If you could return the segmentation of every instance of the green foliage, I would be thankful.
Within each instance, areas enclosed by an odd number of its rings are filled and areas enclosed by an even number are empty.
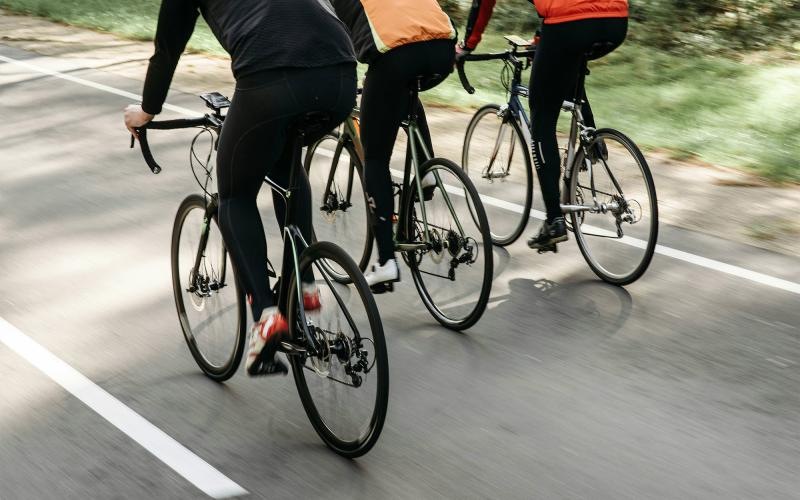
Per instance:
[[[643,148],[667,150],[677,160],[697,159],[719,165],[750,170],[773,180],[800,182],[800,121],[796,119],[800,112],[800,64],[767,59],[751,64],[717,56],[691,57],[676,55],[635,44],[626,44],[607,57],[592,63],[586,89],[600,125],[618,128],[627,133]],[[501,65],[495,62],[477,62],[467,64],[467,75],[478,91],[471,97],[463,91],[455,76],[425,95],[429,101],[451,106],[476,107],[489,102],[503,103],[507,96],[499,81]],[[480,50],[500,50],[505,44],[499,35],[487,35]],[[566,114],[561,123],[562,129],[566,124]]]
[[[668,150],[677,158],[696,158],[722,165],[749,169],[776,180],[800,182],[800,119],[800,64],[786,59],[771,59],[763,54],[748,57],[754,64],[710,54],[731,47],[789,47],[800,39],[800,0],[632,0],[632,22],[628,42],[611,55],[594,63],[587,87],[600,124],[626,130],[640,145]],[[129,2],[114,0],[0,0],[0,6],[80,26],[110,31],[135,39],[150,39],[154,33],[160,0]],[[427,100],[450,106],[471,107],[505,99],[499,80],[500,65],[490,62],[469,64],[467,73],[478,92],[474,97],[464,93],[455,75],[425,95]],[[506,46],[501,34],[529,34],[539,22],[531,5],[525,0],[499,0],[480,50],[500,50]],[[189,45],[190,50],[224,54],[208,28],[200,22]],[[470,0],[440,0],[463,29]],[[739,22],[730,7],[739,6]]]
[[[735,51],[758,50],[769,48],[797,49],[793,45],[800,37],[800,0],[630,0],[632,25],[630,32],[631,39],[643,44],[671,51],[694,51],[728,53]]]
[[[741,51],[775,48],[800,52],[800,0],[629,0],[631,17],[630,40],[664,50],[684,53],[711,52],[729,55]],[[526,0],[498,0],[488,32],[529,34],[539,23],[534,7]],[[471,4],[470,0],[440,0],[441,4],[463,28]]]
[[[43,17],[77,26],[108,31],[137,40],[151,40],[154,34],[161,0],[141,0],[134,2],[111,0],[0,0],[0,7],[14,11]],[[205,23],[199,22],[190,49],[218,54],[225,54]]]

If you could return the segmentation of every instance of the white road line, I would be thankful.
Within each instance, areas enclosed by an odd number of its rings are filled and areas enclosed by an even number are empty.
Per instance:
[[[37,65],[7,57],[0,54],[0,61],[20,66],[33,71],[75,83],[98,90],[113,94],[136,101],[142,101],[142,96],[102,84],[56,71],[51,70]],[[175,112],[189,116],[198,116],[201,114],[183,107],[168,104],[164,104],[164,108]]]
[[[800,284],[747,269],[661,245],[656,245],[655,253],[699,266],[800,295]],[[83,79],[68,75],[25,62],[0,55],[0,60],[27,68],[32,70],[93,88],[139,101],[141,96]],[[486,204],[518,213],[523,213],[523,206],[481,194],[481,199]],[[629,237],[625,237],[619,242],[640,248],[647,243],[642,240]],[[164,108],[188,115],[199,115],[186,108],[165,104]],[[544,219],[544,213],[537,210],[530,210],[530,216],[539,219]],[[332,156],[332,152],[318,149],[324,156]],[[392,169],[392,174],[398,177],[402,177],[402,172]]]
[[[117,428],[206,494],[214,498],[226,498],[248,494],[247,491],[111,395],[2,318],[0,318],[0,341]]]
[[[748,280],[764,285],[800,295],[800,283],[793,282],[751,270],[662,245],[656,245],[655,253],[688,263]],[[524,213],[524,207],[520,205],[486,195],[479,195],[484,205],[490,205],[520,214]],[[647,241],[625,235],[622,239],[615,239],[614,241],[641,249],[646,248]],[[600,234],[606,234],[613,237],[617,235],[602,228],[586,225],[588,231]],[[544,221],[545,213],[531,208],[529,216]],[[461,189],[446,184],[447,191],[460,196],[464,196]],[[392,175],[397,178],[403,178],[403,172],[391,168]],[[325,156],[334,156],[329,151]]]

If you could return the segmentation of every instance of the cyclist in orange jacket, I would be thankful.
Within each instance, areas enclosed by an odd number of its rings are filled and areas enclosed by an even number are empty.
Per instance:
[[[573,96],[582,60],[596,43],[604,43],[602,51],[590,53],[590,58],[595,59],[606,55],[622,44],[626,36],[628,23],[628,0],[534,0],[536,11],[543,21],[540,40],[536,48],[530,82],[532,154],[540,183],[547,216],[538,234],[528,240],[529,247],[538,249],[550,247],[556,243],[567,240],[566,224],[560,206],[559,180],[560,176],[560,157],[556,135],[556,126],[563,100]],[[473,0],[464,40],[457,45],[458,56],[467,53],[476,48],[491,16],[496,0]],[[594,127],[593,115],[587,103],[583,110],[587,125]],[[595,151],[595,155],[605,155],[605,151]],[[584,99],[586,90],[580,89]]]
[[[426,88],[430,88],[443,81],[452,70],[455,54],[453,41],[456,37],[456,30],[436,0],[332,0],[336,13],[349,29],[358,60],[369,65],[364,82],[361,106],[361,136],[365,159],[364,171],[366,188],[371,211],[372,226],[378,248],[378,261],[364,275],[374,294],[393,290],[393,283],[400,280],[399,270],[395,257],[392,222],[394,207],[392,184],[389,166],[392,151],[400,125],[410,112],[409,89],[418,76],[426,77]],[[417,122],[429,150],[433,151],[424,111],[418,99],[416,106]],[[423,188],[433,181],[426,176],[422,181]]]

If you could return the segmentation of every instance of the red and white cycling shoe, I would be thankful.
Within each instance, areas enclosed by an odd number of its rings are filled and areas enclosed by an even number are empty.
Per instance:
[[[274,306],[264,310],[260,320],[253,325],[246,361],[246,368],[249,375],[253,376],[277,374],[279,373],[286,374],[288,370],[285,364],[275,357],[280,342],[289,339],[289,331],[288,324],[284,316]]]
[[[307,311],[316,311],[321,308],[320,295],[319,289],[315,283],[302,283],[303,302],[304,310]]]
[[[246,361],[246,368],[249,375],[253,376],[277,374],[287,374],[288,370],[284,363],[274,357],[281,342],[289,339],[289,328],[285,317],[274,306],[264,310],[260,320],[253,325]],[[319,290],[315,283],[308,284],[302,283],[303,305],[306,312],[313,312],[321,309],[320,294]]]

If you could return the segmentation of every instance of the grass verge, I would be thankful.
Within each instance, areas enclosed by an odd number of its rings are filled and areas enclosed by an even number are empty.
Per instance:
[[[677,159],[699,159],[709,163],[746,170],[778,182],[800,182],[800,120],[795,119],[800,113],[800,62],[761,57],[751,64],[716,57],[693,57],[677,56],[628,43],[609,56],[592,64],[592,74],[586,83],[599,125],[618,128],[629,135],[642,147],[668,150]],[[135,3],[104,0],[0,0],[0,6],[13,11],[36,15],[78,26],[112,32],[130,38],[143,40],[152,39],[160,0],[141,0]],[[454,75],[441,85],[426,94],[427,102],[459,108],[477,107],[488,102],[501,102],[505,97],[499,78],[501,65],[495,62],[469,64],[468,71],[471,82],[479,90],[473,97],[465,93]],[[206,25],[200,22],[190,43],[190,50],[219,55],[225,54]],[[488,35],[479,50],[500,50],[506,47],[500,35]]]

